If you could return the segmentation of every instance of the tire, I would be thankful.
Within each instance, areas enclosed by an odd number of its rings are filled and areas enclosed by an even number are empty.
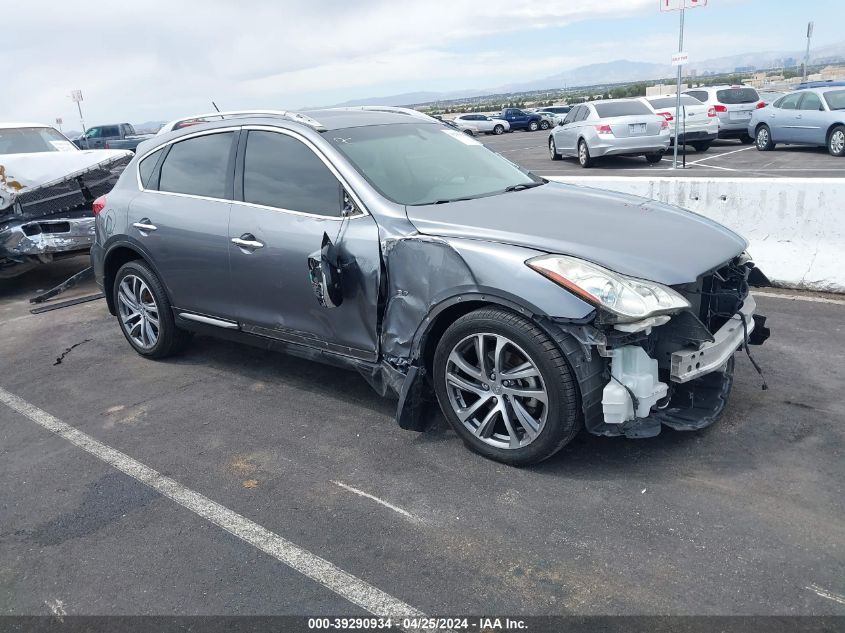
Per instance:
[[[693,148],[698,152],[707,152],[712,145],[712,141],[700,141],[692,143]]]
[[[557,153],[554,138],[553,136],[549,136],[549,152],[551,160],[556,161],[561,160],[561,155]]]
[[[652,153],[644,155],[649,164],[656,164],[661,161],[663,157],[663,153]]]
[[[832,129],[829,135],[827,144],[829,153],[833,156],[840,157],[845,156],[845,126],[839,125]]]
[[[500,124],[496,124],[498,125],[494,126],[493,133],[496,135],[502,135],[505,131],[503,126]]]
[[[747,145],[752,143],[756,140],[753,137],[747,134],[744,134],[739,137],[740,144]]]
[[[474,136],[474,133],[472,129],[471,129],[468,128],[463,130],[464,133],[470,136]]]
[[[448,328],[439,342],[434,359],[435,391],[443,413],[452,427],[470,449],[490,459],[513,465],[530,465],[551,457],[572,439],[581,427],[581,409],[576,379],[561,348],[537,326],[523,317],[501,308],[482,308],[460,318]],[[518,367],[522,375],[532,371],[532,376],[513,380],[487,373]],[[479,340],[483,346],[484,365],[480,364],[477,352]],[[526,398],[518,393],[536,394],[538,399]],[[500,363],[494,363],[498,350]]]
[[[549,129],[550,126],[548,122],[544,120],[540,122],[540,129],[544,131]]]
[[[767,125],[760,125],[756,132],[755,144],[758,151],[772,151],[775,147],[775,143],[772,141],[770,129]]]
[[[578,159],[580,164],[582,168],[590,168],[593,164],[593,160],[590,155],[588,146],[585,140],[581,139],[578,144]]]
[[[536,131],[539,129],[539,125],[537,121],[531,121],[528,126],[528,130],[532,132]]]
[[[120,328],[128,342],[138,354],[151,359],[161,359],[182,350],[190,338],[189,333],[176,327],[170,302],[158,277],[143,260],[135,260],[126,263],[117,272],[112,290]],[[138,314],[137,318],[132,317],[132,312]],[[137,309],[140,304],[142,310]]]

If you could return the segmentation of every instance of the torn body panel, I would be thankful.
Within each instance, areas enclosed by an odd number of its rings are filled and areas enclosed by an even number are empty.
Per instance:
[[[9,277],[18,275],[41,263],[48,263],[58,256],[69,256],[86,252],[94,242],[95,236],[91,205],[94,199],[110,190],[132,157],[131,152],[117,151],[68,152],[6,155],[1,157],[0,172],[0,276]]]

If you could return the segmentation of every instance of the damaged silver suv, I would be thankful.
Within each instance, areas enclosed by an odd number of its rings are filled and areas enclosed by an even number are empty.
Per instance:
[[[147,140],[111,192],[95,202],[97,240],[91,252],[97,278],[129,344],[142,356],[161,359],[185,345],[190,331],[215,334],[358,370],[381,395],[398,395],[397,421],[404,429],[423,430],[423,409],[433,393],[454,430],[474,451],[509,464],[531,464],[552,456],[583,427],[597,435],[643,437],[658,435],[662,425],[689,431],[711,425],[723,412],[732,386],[735,351],[766,340],[765,318],[758,315],[748,286],[767,282],[745,253],[746,241],[726,228],[694,213],[639,198],[545,181],[521,169],[466,135],[412,110],[374,107],[305,112],[240,112],[200,116],[205,122]]]

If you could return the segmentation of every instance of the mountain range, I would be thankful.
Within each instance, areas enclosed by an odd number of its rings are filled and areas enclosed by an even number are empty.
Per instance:
[[[425,91],[359,99],[336,104],[338,106],[367,105],[413,105],[490,95],[535,91],[539,90],[614,84],[645,80],[668,79],[675,76],[676,68],[668,64],[624,60],[619,60],[576,67],[546,77],[484,89],[469,89],[445,92]],[[700,76],[704,73],[723,73],[734,72],[736,68],[749,67],[764,69],[781,67],[789,58],[800,65],[804,55],[803,51],[766,51],[745,53],[700,61],[692,60],[684,71],[688,75],[693,69]],[[845,41],[835,44],[812,49],[811,64],[824,63],[828,60],[845,60]]]

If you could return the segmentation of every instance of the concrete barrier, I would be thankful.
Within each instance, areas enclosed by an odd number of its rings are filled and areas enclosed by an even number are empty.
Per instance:
[[[717,221],[745,237],[749,242],[749,250],[754,260],[775,284],[782,287],[845,293],[845,179],[800,178],[653,178],[581,175],[550,178],[560,182],[616,191],[653,199],[688,209]]]

